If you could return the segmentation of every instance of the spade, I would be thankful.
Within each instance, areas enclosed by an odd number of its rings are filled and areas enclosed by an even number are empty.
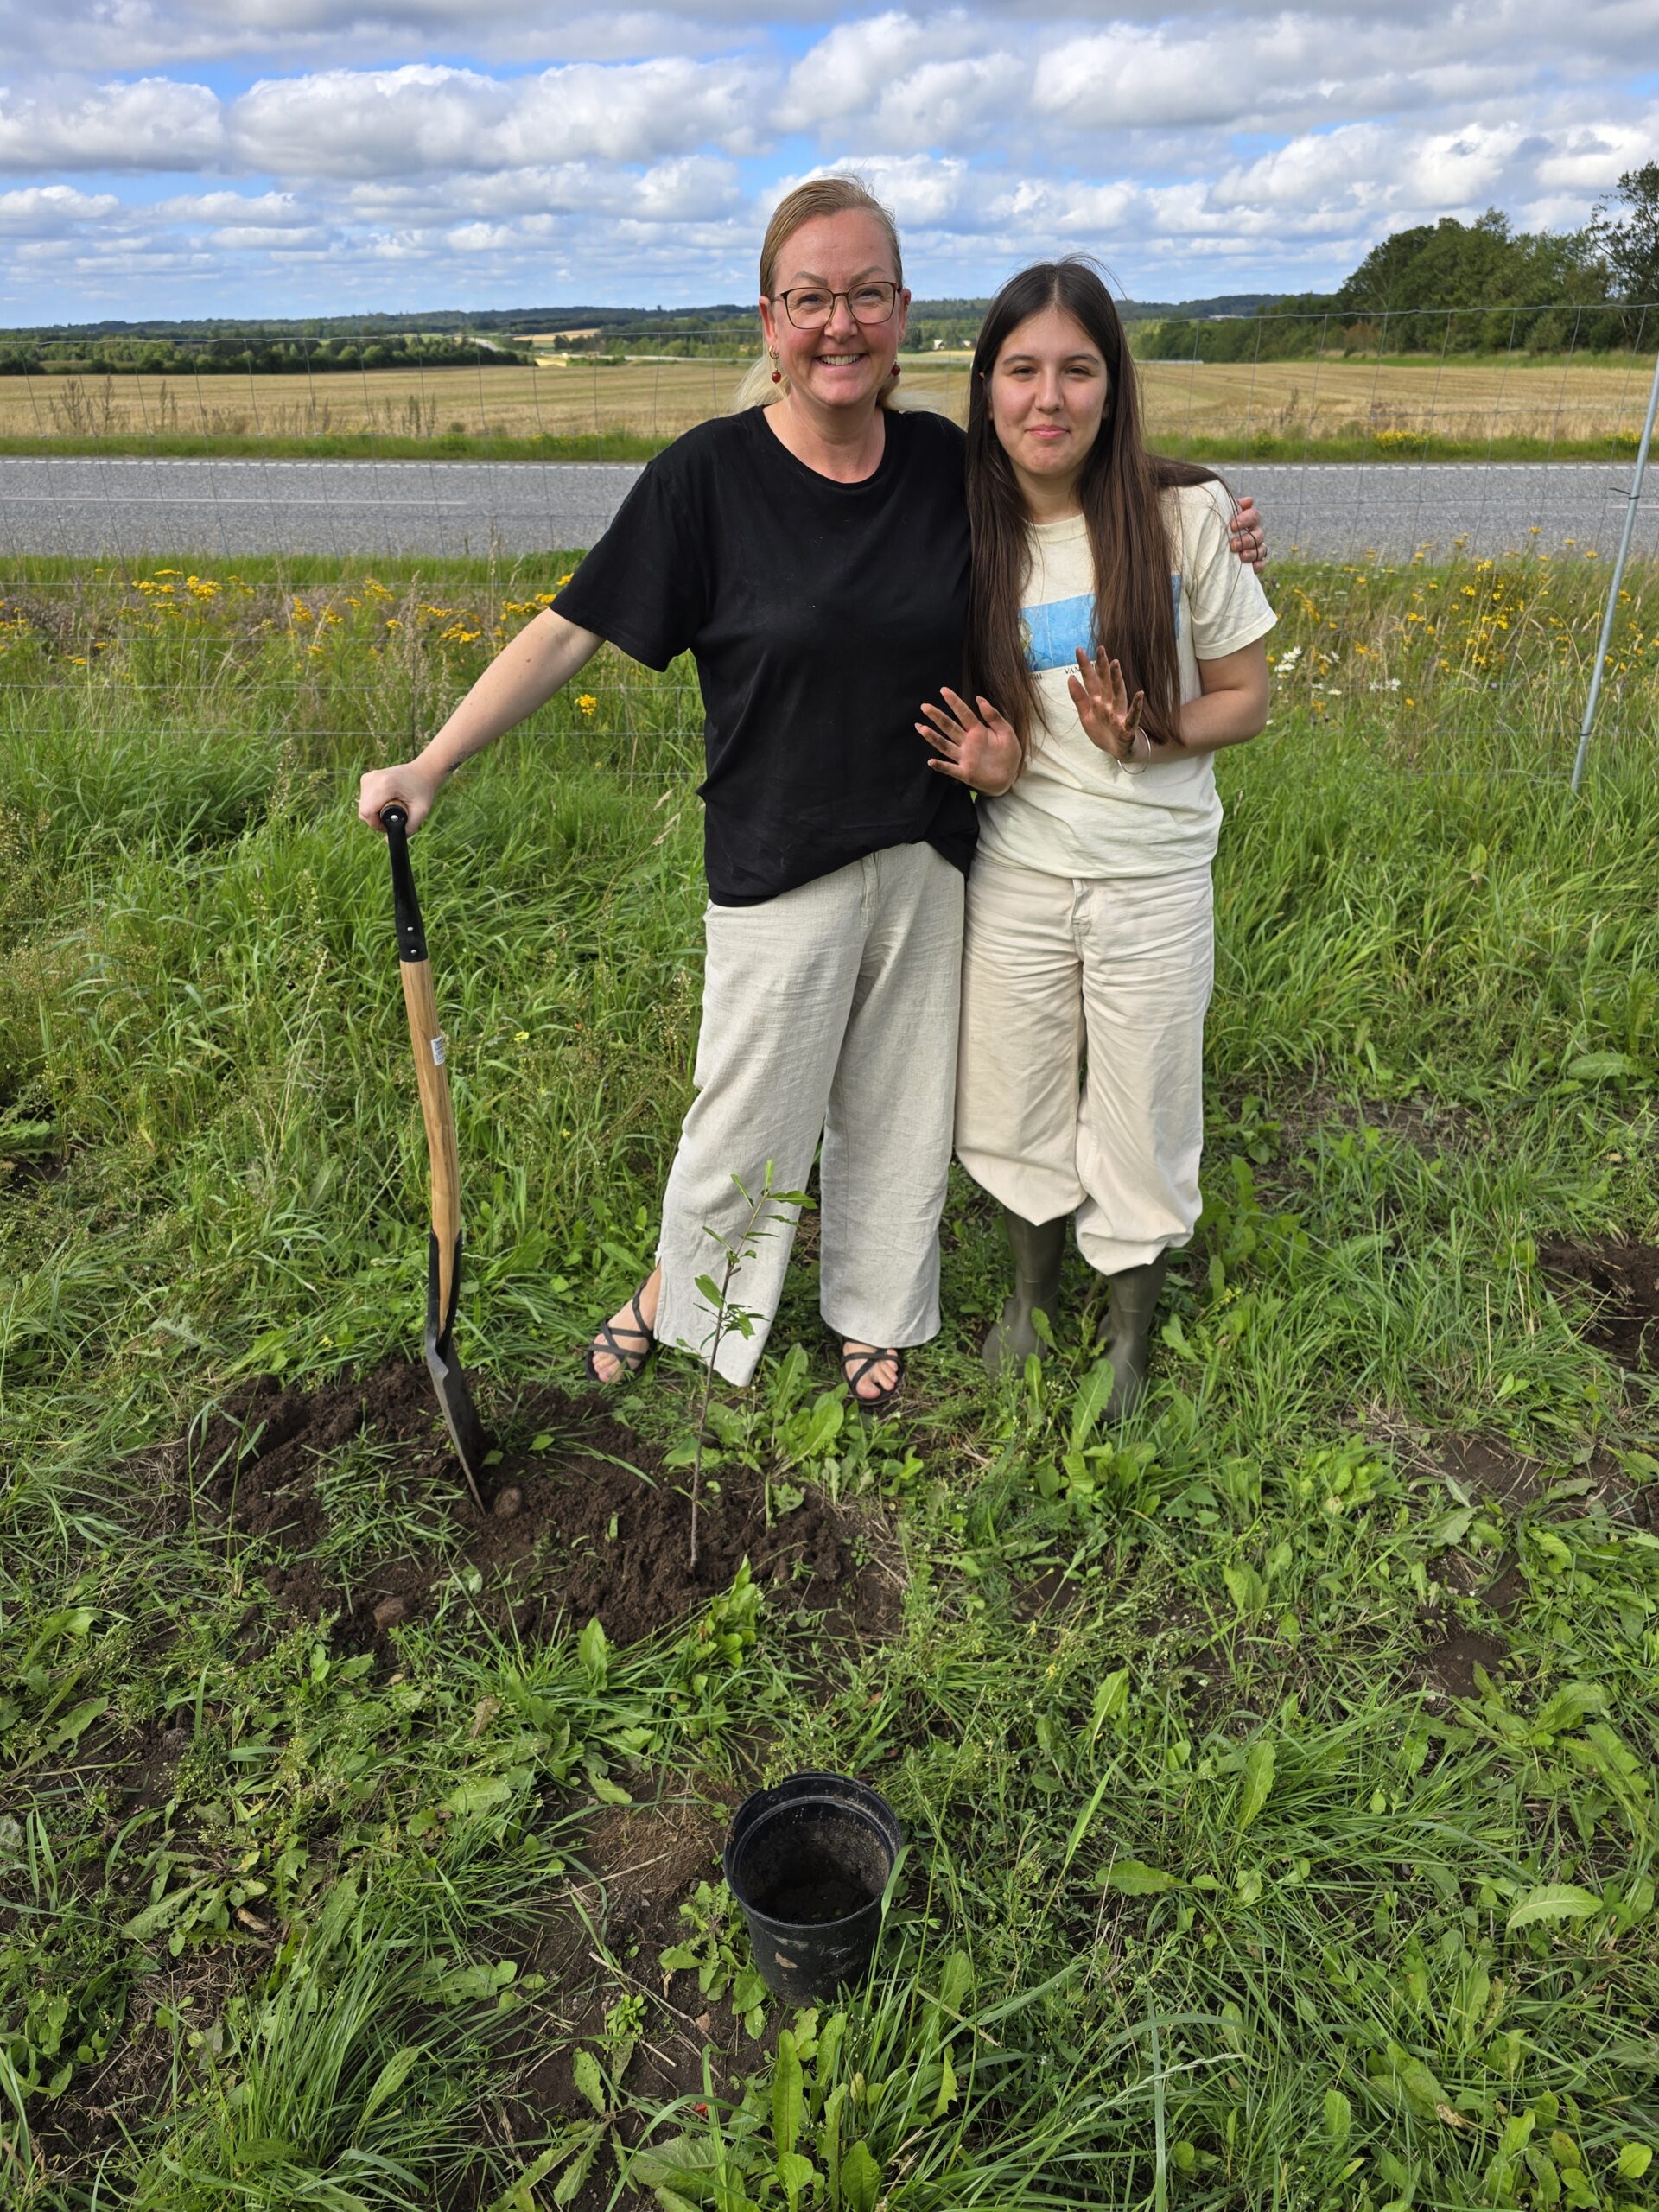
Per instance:
[[[397,948],[430,1165],[431,1215],[424,1351],[442,1410],[474,1501],[482,1511],[480,1488],[486,1446],[467,1379],[454,1350],[453,1336],[461,1276],[462,1246],[455,1128],[446,1065],[445,1040],[439,1025],[433,982],[409,853],[407,810],[393,803],[379,812],[390,856]]]

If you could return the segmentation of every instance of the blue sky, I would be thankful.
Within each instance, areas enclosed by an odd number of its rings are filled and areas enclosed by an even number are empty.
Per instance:
[[[536,303],[674,303],[750,298],[759,233],[778,191],[813,169],[855,165],[896,207],[918,293],[983,293],[1033,255],[1086,247],[1140,298],[1329,284],[1393,228],[1498,204],[1529,227],[1577,226],[1622,171],[1659,155],[1659,0],[1377,0],[1361,7],[1201,0],[1175,13],[1122,1],[1059,10],[988,3],[911,13],[783,0],[763,17],[744,0],[633,6],[537,0],[381,0],[373,10],[310,0],[0,0],[0,321]]]

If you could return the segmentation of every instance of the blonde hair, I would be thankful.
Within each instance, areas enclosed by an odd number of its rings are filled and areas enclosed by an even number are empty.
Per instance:
[[[760,296],[772,297],[783,251],[790,238],[804,224],[821,217],[857,211],[872,215],[884,232],[892,255],[894,280],[903,286],[902,258],[898,231],[893,213],[855,175],[841,174],[808,181],[786,194],[774,210],[763,237],[759,267]],[[772,359],[764,352],[746,374],[736,393],[732,411],[771,404],[785,396],[790,389],[786,377],[774,384]],[[880,404],[888,405],[897,397],[884,391]]]

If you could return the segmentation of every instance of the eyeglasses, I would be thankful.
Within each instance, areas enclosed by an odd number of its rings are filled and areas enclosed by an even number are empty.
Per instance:
[[[783,302],[790,323],[797,328],[811,331],[824,328],[832,317],[836,301],[845,299],[855,319],[861,325],[877,325],[888,320],[893,312],[900,288],[889,281],[868,281],[844,291],[834,291],[820,287],[799,287],[774,296]]]

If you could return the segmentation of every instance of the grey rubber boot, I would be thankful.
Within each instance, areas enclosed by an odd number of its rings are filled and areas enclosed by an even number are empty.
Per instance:
[[[1031,1318],[1039,1310],[1052,1320],[1056,1310],[1068,1224],[1066,1216],[1042,1224],[1033,1224],[1004,1208],[1003,1218],[1014,1264],[1014,1287],[998,1320],[985,1337],[982,1354],[988,1371],[995,1378],[1010,1366],[1021,1367],[1027,1356],[1043,1350]]]
[[[1110,1288],[1110,1298],[1101,1335],[1101,1349],[1113,1370],[1114,1384],[1103,1417],[1108,1424],[1121,1421],[1135,1409],[1144,1393],[1148,1369],[1152,1326],[1169,1262],[1167,1249],[1147,1264],[1104,1278]]]

